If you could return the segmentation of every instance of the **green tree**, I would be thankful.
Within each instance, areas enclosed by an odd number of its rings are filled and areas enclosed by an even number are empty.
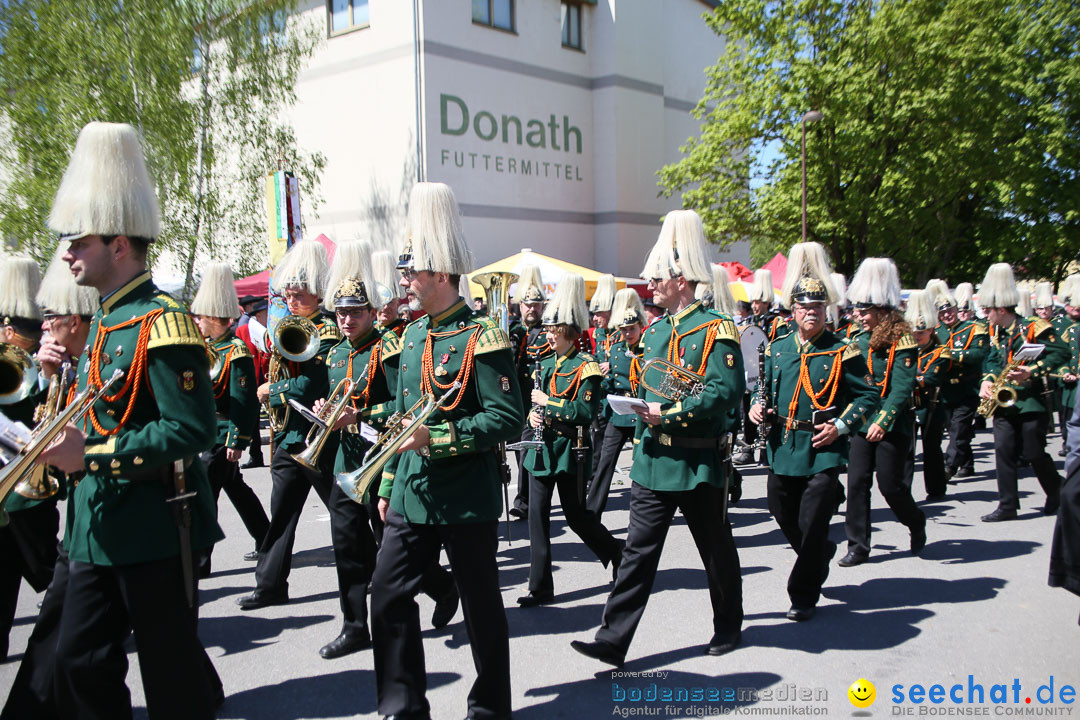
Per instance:
[[[0,125],[5,136],[0,155],[0,231],[7,242],[18,244],[44,263],[54,249],[55,239],[46,231],[46,217],[76,137],[83,124],[92,120],[128,122],[140,129],[162,206],[163,229],[153,252],[169,251],[186,272],[190,291],[199,261],[209,257],[231,260],[240,274],[266,268],[266,222],[263,176],[284,165],[300,177],[306,206],[318,206],[318,180],[326,158],[302,150],[282,112],[295,102],[294,85],[299,71],[320,38],[317,28],[290,14],[295,0],[9,0],[0,10],[0,103]]]
[[[694,114],[702,121],[701,134],[684,144],[682,159],[659,172],[664,194],[683,192],[686,204],[700,211],[712,238],[722,244],[749,238],[755,265],[800,240],[800,117],[812,108],[822,111],[823,119],[807,126],[808,236],[828,247],[837,268],[849,275],[865,256],[893,256],[906,283],[921,283],[933,276],[979,282],[989,262],[1009,261],[1025,275],[1060,278],[1067,261],[1080,253],[1080,101],[1080,6],[1071,0],[1036,0],[1017,4],[1001,0],[795,0],[735,0],[718,4],[704,19],[727,43],[716,65],[707,69],[707,89]]]

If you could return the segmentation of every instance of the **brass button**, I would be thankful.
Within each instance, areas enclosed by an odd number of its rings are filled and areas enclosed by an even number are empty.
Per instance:
[[[116,415],[116,411],[114,409],[110,408],[106,410],[106,412],[108,416],[113,417]]]
[[[142,465],[144,461],[142,457],[140,456],[135,456],[133,459],[133,464],[139,466],[137,465]]]
[[[110,467],[114,469],[122,467],[121,466],[121,462],[117,459],[113,459],[110,463]]]
[[[403,390],[403,396],[407,397],[409,395],[409,391],[407,388]]]
[[[91,461],[88,466],[91,471],[94,472],[98,471],[100,466],[99,465],[97,461]]]

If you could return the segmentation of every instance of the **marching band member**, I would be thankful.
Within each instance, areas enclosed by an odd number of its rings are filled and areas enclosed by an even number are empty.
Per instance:
[[[968,282],[962,282],[957,285],[954,292],[954,297],[957,307],[957,317],[961,322],[974,321],[978,322],[974,297],[974,286]]]
[[[775,307],[776,300],[772,272],[767,269],[761,268],[754,272],[753,286],[750,294],[750,298],[753,315],[751,321],[766,333],[770,342],[788,331],[784,319],[780,316]]]
[[[1013,359],[1013,355],[1024,343],[1042,343],[1046,348],[1035,361],[1016,367],[1004,379],[1016,393],[1016,402],[1010,407],[998,407],[993,415],[994,448],[999,496],[999,507],[982,518],[985,523],[1016,519],[1019,507],[1017,467],[1020,454],[1031,465],[1046,495],[1043,514],[1054,515],[1058,509],[1061,477],[1045,447],[1049,415],[1042,386],[1047,376],[1068,362],[1068,351],[1050,323],[1038,318],[1030,319],[1019,316],[1017,305],[1023,293],[1017,289],[1011,266],[1006,263],[996,263],[989,268],[980,288],[980,302],[990,323],[998,328],[985,361],[980,398],[989,399],[996,380]]]
[[[303,451],[311,423],[298,412],[289,410],[285,425],[273,436],[274,451],[271,460],[272,483],[270,525],[259,548],[256,572],[256,590],[236,600],[242,611],[288,603],[288,584],[296,526],[309,492],[313,487],[324,505],[328,505],[331,481],[329,464],[336,444],[331,440],[318,471],[306,467],[295,460],[293,454]],[[294,399],[306,407],[326,396],[328,384],[325,359],[330,349],[340,341],[341,336],[331,315],[320,310],[329,271],[325,248],[315,240],[303,240],[292,246],[275,269],[273,279],[275,289],[284,294],[290,314],[311,320],[319,334],[317,352],[311,359],[301,362],[287,361],[288,376],[259,386],[257,393],[261,403],[269,402],[270,410],[287,411],[289,399]]]
[[[382,250],[371,252],[371,261],[373,281],[383,288],[388,298],[387,302],[377,309],[376,317],[379,328],[384,332],[389,331],[400,337],[403,333],[407,323],[400,316],[398,312],[401,306],[407,306],[404,294],[398,284],[398,274],[394,257],[389,251]]]
[[[935,330],[938,320],[932,290],[915,291],[909,296],[905,318],[912,328],[912,332],[918,347],[918,361],[915,386],[916,400],[916,429],[922,433],[923,476],[928,500],[938,500],[945,497],[947,480],[941,442],[945,427],[945,413],[940,401],[941,388],[947,381],[952,361],[950,344],[940,342]],[[913,482],[915,459],[915,438],[913,435],[912,450],[908,454],[905,466],[906,483],[910,487]],[[945,293],[936,297],[938,302],[949,295]]]
[[[553,351],[546,339],[541,319],[546,298],[539,267],[534,264],[526,264],[519,268],[519,279],[516,286],[514,300],[518,304],[521,320],[510,327],[509,335],[514,352],[523,409],[531,406],[531,393],[533,389],[533,375],[535,364]],[[518,489],[509,513],[520,520],[528,516],[530,481],[524,463],[526,452],[516,451],[518,462]],[[521,432],[521,440],[530,440],[534,434],[533,429],[526,423]]]
[[[738,647],[743,617],[739,558],[725,511],[725,458],[730,451],[730,433],[737,429],[733,418],[746,386],[738,331],[731,320],[705,308],[693,298],[696,284],[712,280],[706,253],[706,240],[700,217],[692,209],[669,212],[643,270],[657,303],[665,307],[669,313],[646,330],[644,361],[658,357],[701,377],[705,388],[696,396],[690,395],[674,401],[639,386],[638,395],[648,403],[648,411],[641,411],[631,475],[630,520],[626,546],[616,582],[605,606],[602,623],[593,642],[574,641],[571,646],[580,653],[616,666],[621,666],[651,591],[664,542],[676,509],[681,510],[696,541],[707,577],[713,612],[712,635],[705,652],[719,656]]]
[[[588,424],[597,414],[602,374],[593,356],[578,351],[575,341],[588,323],[582,276],[567,272],[562,278],[553,297],[546,305],[542,319],[548,341],[554,352],[542,361],[540,374],[531,395],[532,407],[528,423],[543,430],[544,447],[531,449],[526,453],[525,466],[530,476],[530,508],[529,519],[531,563],[528,592],[516,600],[521,607],[549,604],[554,599],[550,541],[550,517],[552,496],[557,486],[566,522],[606,567],[610,564],[616,573],[621,557],[621,545],[601,523],[596,515],[584,509],[586,470],[591,467],[592,446],[584,441]]]
[[[978,388],[989,343],[989,335],[982,324],[970,319],[961,319],[960,301],[947,294],[937,296],[935,303],[939,322],[936,333],[940,344],[950,347],[950,366],[947,377],[941,387],[940,396],[944,406],[948,428],[949,442],[945,457],[946,479],[971,477],[974,473],[974,463],[971,443],[974,436],[974,422],[979,401]],[[963,283],[956,288],[959,294],[962,289]],[[970,303],[970,295],[965,302]]]
[[[252,358],[255,369],[255,388],[264,382],[269,368],[270,354],[260,349],[251,336],[253,326],[249,320],[255,320],[265,334],[269,304],[267,298],[258,298],[245,306],[249,321],[236,326],[235,334],[245,345]],[[262,447],[260,414],[257,410],[250,431],[250,441],[248,447],[248,460],[239,466],[242,470],[264,467]],[[245,560],[253,561],[257,559],[257,548],[244,556]]]
[[[1030,319],[1034,317],[1032,302],[1032,295],[1027,289],[1018,287],[1018,302],[1016,306],[1016,314],[1022,319]]]
[[[826,327],[826,306],[836,305],[837,295],[830,282],[828,261],[823,247],[816,243],[801,243],[792,248],[782,291],[792,307],[797,330],[768,344],[762,396],[757,397],[748,417],[758,425],[766,421],[768,475],[767,490],[769,509],[797,556],[786,585],[791,604],[786,616],[791,621],[807,621],[814,616],[822,587],[838,545],[828,539],[830,522],[839,504],[839,476],[848,459],[848,435],[876,405],[876,394],[865,380],[865,362],[857,347]]]
[[[616,293],[611,315],[621,338],[611,346],[608,357],[609,371],[601,382],[606,395],[636,396],[642,349],[641,341],[645,324],[644,309],[639,295],[632,288],[624,288]],[[599,451],[600,458],[588,491],[585,507],[600,520],[605,509],[616,464],[626,442],[632,441],[636,424],[636,415],[612,415],[607,425]]]
[[[511,706],[508,628],[500,591],[496,558],[502,481],[497,445],[519,435],[524,419],[509,338],[489,316],[475,314],[458,293],[458,278],[471,269],[471,255],[465,243],[457,203],[448,185],[423,182],[414,186],[410,196],[406,243],[398,263],[410,305],[428,314],[408,326],[403,336],[395,408],[405,413],[426,393],[434,394],[438,408],[414,431],[384,469],[378,504],[386,525],[371,587],[371,613],[378,712],[384,715],[424,718],[429,716],[423,646],[415,600],[424,573],[444,546],[460,596],[477,675],[468,697],[470,717],[510,718]]]
[[[253,358],[246,344],[232,332],[232,322],[239,312],[232,270],[228,263],[212,263],[206,269],[199,289],[190,307],[195,321],[217,358],[210,381],[214,393],[217,422],[217,440],[214,447],[202,454],[201,459],[205,466],[216,504],[223,489],[234,506],[257,549],[268,529],[269,521],[257,496],[245,482],[237,464],[251,439],[250,429],[257,426],[259,409],[256,393],[256,372]],[[209,577],[211,570],[211,547],[199,557],[199,577]]]
[[[589,308],[592,326],[580,335],[578,341],[579,348],[593,355],[603,372],[607,372],[608,354],[612,345],[618,338],[618,330],[610,326],[614,299],[618,287],[613,275],[603,274],[598,277],[596,288],[590,301]],[[608,421],[607,407],[602,392],[599,392],[597,413],[590,426],[590,447],[597,448],[601,445]],[[591,476],[595,476],[599,457],[597,453],[592,456]],[[590,342],[582,342],[587,337]],[[591,350],[586,348],[591,345]]]
[[[1061,296],[1064,306],[1064,313],[1061,317],[1061,322],[1055,325],[1063,342],[1069,346],[1071,353],[1069,364],[1061,369],[1063,429],[1063,448],[1068,446],[1069,428],[1068,419],[1072,417],[1072,412],[1076,402],[1078,382],[1080,378],[1080,275],[1073,275],[1068,278]]]
[[[1034,316],[1051,323],[1059,339],[1068,347],[1071,339],[1069,328],[1071,324],[1066,315],[1056,316],[1053,289],[1053,285],[1049,282],[1039,282],[1035,284],[1033,303]],[[1070,417],[1065,412],[1063,401],[1063,395],[1064,387],[1060,377],[1053,377],[1046,380],[1047,400],[1058,415],[1058,425],[1061,429],[1063,440],[1061,453],[1064,454],[1067,437],[1067,421]],[[1056,369],[1053,374],[1057,376],[1062,376],[1068,373],[1068,364]]]
[[[837,563],[843,568],[865,563],[870,553],[871,520],[870,515],[872,482],[876,473],[880,491],[898,519],[911,533],[911,552],[918,556],[926,542],[926,516],[914,501],[904,475],[905,460],[910,447],[914,421],[910,409],[915,382],[918,348],[907,324],[897,309],[900,303],[900,282],[895,264],[889,258],[866,258],[860,265],[848,289],[848,299],[854,304],[856,317],[863,329],[851,339],[865,357],[869,374],[880,398],[880,406],[853,431],[849,461],[846,518],[848,553]]]
[[[135,128],[123,124],[91,123],[82,130],[52,207],[48,225],[66,244],[64,256],[78,284],[96,288],[102,298],[88,334],[89,354],[78,367],[77,390],[95,389],[121,368],[125,377],[92,406],[81,428],[69,425],[61,440],[37,459],[66,473],[86,472],[68,499],[65,544],[70,559],[56,650],[56,700],[60,717],[130,718],[131,697],[124,683],[127,665],[123,642],[133,632],[150,717],[212,718],[221,695],[196,632],[195,581],[191,557],[223,536],[215,520],[212,494],[201,463],[194,456],[214,445],[216,430],[204,339],[183,307],[155,287],[146,266],[146,251],[159,232],[159,209]]]

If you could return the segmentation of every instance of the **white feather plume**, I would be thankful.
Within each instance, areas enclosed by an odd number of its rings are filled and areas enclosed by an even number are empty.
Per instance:
[[[227,263],[210,263],[204,271],[198,291],[190,306],[192,314],[216,318],[224,318],[233,319],[239,317],[241,311],[234,283],[234,276],[231,266]]]
[[[816,242],[795,243],[789,251],[788,261],[781,293],[781,300],[787,308],[791,306],[791,294],[803,275],[808,275],[822,282],[826,290],[828,298],[827,304],[836,304],[839,299],[837,292],[831,280],[831,267],[826,250],[823,246]]]
[[[473,257],[466,244],[460,216],[460,210],[452,189],[444,183],[421,182],[414,185],[410,194],[406,234],[406,242],[411,251],[415,270],[467,275],[473,268]]]
[[[325,297],[327,280],[329,269],[326,250],[322,244],[314,240],[303,240],[296,243],[288,251],[276,268],[272,271],[274,289],[283,293],[287,287],[301,287],[321,299]]]
[[[704,228],[700,217],[694,210],[674,210],[667,214],[656,242],[647,257],[640,277],[647,279],[676,277],[682,275],[689,281],[709,284],[711,280]]]
[[[857,270],[847,291],[848,300],[855,304],[861,303],[880,307],[899,308],[901,299],[899,275],[895,264],[890,258],[865,258]]]
[[[57,248],[42,280],[36,296],[36,302],[43,311],[64,315],[80,315],[86,317],[94,315],[100,304],[100,296],[96,288],[88,286],[81,286],[76,283],[68,265],[62,258],[66,248],[65,243],[60,243]]]
[[[563,324],[575,327],[579,330],[583,330],[589,326],[589,315],[585,300],[584,280],[580,274],[567,272],[563,276],[557,287],[553,296],[546,304],[542,317],[542,324],[547,325],[556,325]]]
[[[589,303],[589,308],[590,312],[607,312],[611,311],[617,289],[617,284],[613,275],[609,274],[602,274],[597,279],[597,285]]]
[[[1020,302],[1020,293],[1017,287],[1011,266],[1007,263],[997,263],[990,266],[979,289],[979,303],[981,307],[986,308],[1000,307],[1005,308],[1017,308]]]
[[[10,257],[0,261],[0,316],[17,317],[32,321],[41,321],[42,314],[36,300],[41,280],[40,269],[33,259],[22,257]]]
[[[775,300],[775,292],[773,282],[773,276],[770,269],[760,268],[754,272],[753,286],[750,295],[750,300],[764,302],[771,306]]]

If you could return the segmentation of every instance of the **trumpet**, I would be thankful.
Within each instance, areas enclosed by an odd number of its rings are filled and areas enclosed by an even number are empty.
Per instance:
[[[13,344],[7,343],[0,343],[0,405],[11,405],[26,399],[32,392],[38,381],[38,370],[33,358],[23,349]]]
[[[361,378],[354,380],[346,378],[341,380],[333,390],[318,414],[300,406],[298,410],[313,423],[305,440],[307,445],[303,451],[292,455],[293,459],[307,468],[318,471],[318,458],[342,413],[350,401]]]
[[[34,419],[37,423],[34,433],[48,425],[62,409],[70,388],[76,377],[69,361],[65,361],[59,370],[50,380],[46,402],[37,409]],[[39,500],[51,497],[59,491],[59,483],[43,465],[33,465],[14,487],[15,494],[34,500]]]
[[[652,358],[643,364],[640,373],[639,384],[656,395],[674,402],[680,401],[687,397],[698,397],[704,391],[704,376],[693,372],[660,358]],[[652,384],[647,380],[650,369],[663,376]]]
[[[319,330],[311,320],[301,316],[289,315],[278,322],[273,334],[273,348],[266,380],[271,384],[287,379],[290,375],[285,361],[304,362],[314,357],[318,352],[320,344]],[[273,409],[268,399],[264,406],[272,431],[276,433],[284,429],[288,422],[289,414],[288,405],[280,411]]]
[[[426,393],[406,412],[393,414],[387,421],[386,428],[377,441],[366,453],[363,465],[355,471],[339,473],[336,477],[337,484],[346,495],[356,503],[363,503],[365,495],[374,481],[381,476],[383,468],[400,448],[426,421],[435,411],[461,388],[461,382],[455,382],[448,392],[437,402],[432,393]]]

